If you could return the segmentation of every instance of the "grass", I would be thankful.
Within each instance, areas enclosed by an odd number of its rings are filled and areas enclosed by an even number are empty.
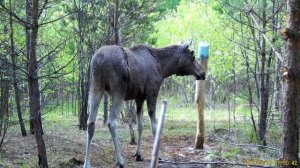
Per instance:
[[[77,116],[71,115],[62,115],[58,113],[60,112],[55,111],[53,112],[48,113],[43,116],[44,120],[43,122],[45,123],[44,125],[48,127],[50,127],[50,129],[56,129],[57,126],[64,128],[69,128],[75,125],[76,125]],[[52,127],[54,128],[51,128]]]
[[[240,105],[236,107],[235,118],[235,122],[232,112],[230,112],[231,117],[229,121],[229,113],[226,108],[210,109],[209,108],[205,109],[205,130],[206,134],[212,134],[216,131],[234,131],[238,134],[236,138],[240,141],[246,143],[257,143],[256,136],[250,118],[250,113],[249,108],[245,105]],[[197,109],[196,104],[188,104],[180,103],[175,97],[167,99],[168,103],[166,118],[166,122],[164,126],[165,131],[163,132],[168,136],[191,136],[195,134],[197,121]],[[65,104],[63,108],[59,106],[54,108],[43,109],[48,112],[42,116],[44,128],[51,131],[54,131],[58,129],[62,129],[74,127],[76,128],[78,121],[77,115],[74,115],[71,104],[67,105]],[[100,106],[100,110],[97,117],[96,125],[96,131],[100,128],[102,132],[99,134],[95,134],[95,140],[107,140],[110,135],[106,125],[103,125],[103,114],[102,109],[103,105],[101,102]],[[277,146],[279,145],[278,138],[281,133],[277,124],[273,123],[270,128],[268,128],[267,136],[269,141]],[[151,130],[147,113],[146,104],[144,107],[144,130],[143,134],[147,135],[151,135]],[[17,124],[9,128],[9,131],[16,132],[19,130],[18,125]],[[157,119],[160,115],[160,105],[161,99],[159,99],[157,105]],[[127,133],[121,135],[121,138],[125,139],[129,139]],[[13,115],[10,120],[13,121],[17,121],[17,116]],[[70,111],[62,113],[62,109],[68,110]],[[25,120],[29,116],[25,115]],[[28,126],[28,120],[25,125]]]
[[[236,158],[239,152],[240,152],[240,148],[236,147],[235,147],[228,149],[228,151],[224,151],[226,152],[222,153],[222,157],[227,159],[231,159]]]
[[[247,157],[263,159],[273,159],[278,157],[278,151],[267,150],[263,151],[256,148],[243,147],[231,145],[229,144],[257,144],[256,135],[253,131],[253,128],[248,107],[244,105],[240,105],[236,107],[235,122],[232,112],[230,112],[231,117],[229,121],[229,112],[226,108],[210,109],[209,108],[205,109],[205,133],[207,148],[208,148],[203,158],[208,161],[219,160],[226,160],[233,161],[245,159]],[[174,142],[178,139],[182,141],[186,139],[192,144],[196,133],[197,117],[197,108],[195,104],[188,104],[188,105],[181,103],[175,98],[171,98],[167,99],[168,104],[165,124],[164,122],[163,137],[166,139]],[[68,112],[62,113],[61,108],[57,107],[48,112],[42,116],[43,120],[43,125],[46,136],[59,131],[60,138],[73,141],[77,141],[78,131],[78,116],[73,114],[72,109]],[[114,150],[112,146],[110,133],[106,125],[103,125],[103,118],[102,107],[98,114],[96,125],[96,132],[93,141],[96,143],[105,143],[110,144],[101,148],[101,151],[106,155],[112,154]],[[269,145],[279,148],[280,142],[279,138],[280,136],[280,126],[275,122],[267,129],[267,140]],[[150,139],[150,143],[152,140],[152,134],[145,106],[144,107],[144,125],[143,138]],[[118,129],[120,140],[124,143],[130,142],[130,135],[127,127],[121,122]],[[67,159],[54,153],[51,153],[52,160],[58,160],[62,166],[69,161]],[[19,129],[18,125],[12,125],[9,129],[10,136],[14,136],[14,133],[19,133]],[[18,167],[33,167],[37,161],[35,157],[31,159],[33,163],[29,165],[17,163]],[[161,100],[158,100],[157,107],[157,119],[160,115],[160,104]],[[6,160],[0,154],[0,166],[8,161]],[[112,162],[110,158],[103,158],[108,165]],[[17,121],[16,115],[11,117],[11,121]],[[56,165],[55,161],[50,161],[50,163]],[[216,141],[214,139],[223,141],[224,143]],[[82,131],[80,135],[84,134],[86,133]],[[50,109],[44,109],[44,111],[48,111]],[[26,126],[28,127],[28,122],[26,122]],[[79,140],[83,142],[85,140]]]

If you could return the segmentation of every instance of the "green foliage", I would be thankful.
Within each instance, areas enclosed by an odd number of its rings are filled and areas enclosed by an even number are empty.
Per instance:
[[[197,52],[198,42],[201,41],[207,41],[210,45],[210,51],[208,76],[212,76],[212,81],[217,88],[217,94],[221,94],[228,95],[223,91],[224,85],[232,85],[232,73],[233,69],[239,73],[244,71],[244,65],[241,59],[237,59],[238,47],[237,45],[227,40],[228,37],[232,36],[233,32],[232,28],[226,25],[226,19],[224,23],[224,15],[220,12],[221,8],[217,2],[209,2],[205,3],[202,1],[185,1],[183,0],[178,7],[177,11],[169,14],[162,20],[157,22],[155,25],[157,31],[150,36],[156,39],[156,46],[164,46],[169,44],[180,43],[192,38],[194,42],[192,48]],[[185,83],[181,80],[186,80],[186,78],[173,77],[173,79],[179,83]],[[183,86],[188,88],[189,85]]]
[[[208,154],[206,155],[205,160],[211,161],[216,159],[217,157],[218,159],[218,154],[216,150],[208,150]]]
[[[232,147],[230,150],[226,151],[222,154],[222,158],[223,157],[227,159],[231,159],[236,158],[238,153],[240,152],[240,148],[236,147]]]

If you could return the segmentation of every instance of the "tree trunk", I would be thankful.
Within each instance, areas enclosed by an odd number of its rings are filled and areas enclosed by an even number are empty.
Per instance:
[[[3,144],[6,133],[8,128],[9,118],[8,110],[9,104],[9,81],[7,80],[1,80],[1,97],[0,101],[1,105],[0,116],[0,137],[1,135],[0,144],[0,149],[2,148],[2,144]]]
[[[121,46],[121,39],[119,27],[119,0],[115,0],[114,15],[114,29],[113,27],[114,33],[114,40],[115,44]]]
[[[282,96],[281,93],[282,93],[281,88],[281,77],[280,79],[281,73],[281,61],[276,56],[275,61],[275,80],[274,89],[275,91],[273,96],[274,98],[274,102],[273,106],[276,111],[279,111],[281,108],[281,101],[280,101]],[[279,12],[273,17],[272,22],[272,32],[273,36],[272,43],[275,44],[277,40],[276,38],[279,30],[280,30],[279,28],[281,23],[279,19],[280,12]],[[273,1],[273,10],[272,8],[273,14],[279,8],[280,4],[280,2],[278,1]],[[278,48],[278,52],[281,53],[281,48]]]
[[[255,120],[253,112],[253,91],[251,86],[252,86],[250,78],[251,68],[250,70],[249,58],[247,50],[243,47],[241,47],[241,51],[243,56],[245,60],[246,72],[246,79],[248,95],[248,99],[250,111],[250,116],[252,123],[254,134],[255,132],[256,139],[258,138],[257,133],[257,129]],[[241,27],[242,37],[244,37],[244,33],[242,27],[243,29],[243,25],[241,22]],[[254,36],[254,33],[251,34]],[[252,31],[253,33],[253,29],[251,29]],[[254,76],[256,76],[255,73]],[[257,81],[256,79],[255,81]]]
[[[248,52],[247,54],[245,49],[243,56],[244,55],[246,62],[246,66],[247,82],[247,86],[249,98],[248,103],[249,101],[250,111],[250,115],[251,115],[250,117],[252,122],[253,130],[256,136],[257,139],[257,130],[255,120],[253,113],[253,96],[250,80],[249,70],[250,68],[249,61]]]
[[[14,49],[15,51],[14,42],[13,25],[12,15],[10,15],[10,44],[11,54],[12,66],[12,74],[15,97],[15,100],[17,111],[19,123],[22,135],[25,136],[27,135],[25,127],[23,120],[20,104],[20,101],[19,92],[17,80],[16,73],[16,55]],[[11,9],[11,0],[9,1],[10,5],[10,11]]]
[[[27,62],[29,63],[30,56],[31,52],[31,33],[30,28],[29,30],[26,26],[25,28],[25,32],[26,36],[25,34],[26,40],[26,52]],[[32,14],[31,7],[31,2],[30,0],[26,0],[26,22],[31,23],[31,12]],[[30,119],[31,117],[31,113],[30,116],[29,121],[30,129],[30,133],[33,134],[34,134],[34,124],[32,120]],[[27,64],[27,69],[29,69],[29,64]]]
[[[89,89],[87,87],[86,89],[86,84],[84,76],[85,76],[84,69],[83,42],[84,41],[83,34],[83,28],[84,24],[83,15],[83,11],[84,11],[82,3],[85,3],[80,1],[78,3],[78,6],[76,6],[77,13],[78,31],[78,40],[79,38],[78,46],[78,50],[79,56],[78,54],[79,68],[79,83],[78,92],[80,96],[79,113],[79,129],[82,130],[86,130],[87,128],[87,121],[88,117],[87,110],[87,106],[88,98],[87,100],[88,93],[85,92]]]
[[[134,105],[133,102],[134,101],[127,101],[125,102],[127,114],[126,115],[126,120],[129,127],[130,135],[130,144],[132,145],[136,145],[136,141],[135,134],[133,127],[134,122],[135,124],[134,117],[135,119],[135,115],[134,111],[136,110]]]
[[[274,102],[274,108],[276,111],[280,111],[281,109],[281,96],[282,98],[281,91],[281,87],[282,89],[281,84],[280,74],[281,62],[277,59],[276,60],[275,75],[276,73],[275,81],[275,85]]]
[[[90,75],[90,66],[88,69],[86,82],[81,86],[84,86],[80,89],[83,91],[82,94],[81,106],[80,113],[80,118],[79,129],[86,130],[87,128],[87,123],[88,115],[87,111],[88,105],[89,89],[90,81],[89,79]]]
[[[285,68],[283,76],[284,76],[283,86],[284,86],[283,110],[283,114],[282,118],[283,122],[283,134],[281,140],[280,163],[289,163],[288,167],[296,167],[295,163],[299,165],[299,159],[298,155],[299,149],[299,126],[297,120],[299,118],[300,108],[300,50],[299,26],[300,24],[300,0],[287,0],[287,25],[283,34],[285,42],[286,51]],[[285,166],[284,164],[280,166]]]
[[[259,106],[260,106],[259,110],[260,114],[259,121],[259,138],[260,142],[264,145],[266,145],[266,140],[265,138],[267,123],[268,101],[269,96],[268,91],[267,78],[268,75],[266,71],[267,71],[265,65],[266,67],[266,42],[264,38],[262,36],[261,38],[261,58],[260,77],[260,99]],[[266,26],[266,5],[266,0],[263,1],[262,22],[263,22],[262,25],[263,30],[265,30]]]
[[[60,86],[60,92],[61,96],[60,94],[61,102],[61,112],[63,116],[64,114],[64,94],[63,89],[64,91],[63,81],[61,81]]]
[[[76,99],[77,101],[76,97],[77,93],[75,91],[75,85],[76,87],[75,78],[75,74],[73,70],[72,75],[72,114],[75,115],[77,111],[76,110],[76,103],[77,105]],[[73,65],[72,66],[74,70],[75,68],[75,61],[73,61]]]
[[[31,9],[31,15],[32,23],[30,41],[29,61],[28,64],[28,83],[29,97],[30,119],[33,124],[33,128],[37,143],[38,154],[39,166],[45,168],[49,167],[48,166],[47,160],[46,149],[45,144],[43,138],[43,132],[41,119],[41,115],[40,94],[38,77],[37,68],[37,61],[36,50],[37,46],[38,28],[38,0],[32,0]]]
[[[234,92],[233,99],[232,111],[233,113],[233,123],[235,127],[236,116],[235,118],[236,108],[236,101],[238,85],[237,78],[238,78],[236,74],[235,62],[231,63],[233,64],[233,68],[232,70],[234,87],[233,92]]]

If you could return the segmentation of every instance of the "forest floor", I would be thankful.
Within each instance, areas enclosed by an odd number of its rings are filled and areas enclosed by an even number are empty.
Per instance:
[[[230,130],[222,125],[222,121],[218,122],[219,125],[214,124],[214,126],[207,124],[204,149],[200,150],[194,148],[194,143],[196,128],[196,122],[181,119],[177,120],[169,116],[170,119],[165,122],[162,138],[160,152],[160,156],[165,162],[159,163],[159,167],[166,168],[180,168],[213,167],[243,167],[243,164],[248,165],[275,166],[277,157],[279,152],[277,148],[270,148],[260,149],[247,138],[242,127],[237,125]],[[44,131],[45,132],[44,139],[46,144],[49,166],[54,168],[58,167],[65,168],[81,167],[84,161],[85,153],[86,131],[78,131],[77,120],[76,116],[64,115],[49,115],[43,119]],[[0,167],[36,167],[37,163],[37,155],[36,144],[34,135],[29,135],[24,137],[16,130],[8,132],[3,149],[0,154]],[[142,137],[142,154],[144,161],[140,162],[136,162],[134,157],[135,145],[129,145],[130,136],[128,127],[124,123],[120,122],[118,127],[118,131],[122,147],[122,153],[125,159],[125,166],[131,168],[143,168],[150,167],[150,163],[153,140],[149,123],[148,118],[145,114],[144,119],[144,131]],[[102,124],[103,120],[97,120],[96,129],[91,148],[91,167],[111,168],[115,167],[114,149],[108,128]],[[279,139],[275,137],[274,142],[268,142],[274,146],[278,143]]]

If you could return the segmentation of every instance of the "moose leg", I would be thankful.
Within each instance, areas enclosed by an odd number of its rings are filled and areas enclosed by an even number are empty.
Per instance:
[[[156,115],[156,98],[150,98],[152,99],[148,99],[147,102],[148,110],[148,114],[150,118],[151,124],[152,133],[154,138],[155,138],[156,130],[157,126]]]
[[[136,118],[137,118],[138,132],[138,142],[135,154],[136,160],[137,161],[143,161],[143,159],[141,155],[141,136],[143,131],[143,127],[142,120],[143,114],[142,110],[143,106],[143,103],[144,99],[143,101],[139,100],[136,100],[137,113]]]
[[[95,122],[99,105],[101,98],[103,94],[103,91],[99,89],[97,89],[92,85],[91,84],[89,95],[89,117],[87,123],[87,138],[86,151],[86,155],[85,159],[84,168],[90,168],[90,150],[91,142],[93,137],[95,126]]]
[[[121,150],[119,144],[119,140],[117,134],[116,128],[118,119],[119,117],[123,102],[123,96],[122,96],[119,94],[113,94],[112,97],[112,109],[109,116],[108,122],[108,126],[111,133],[112,139],[114,144],[116,156],[116,164],[121,168],[125,167],[124,166],[124,160],[121,154]]]

